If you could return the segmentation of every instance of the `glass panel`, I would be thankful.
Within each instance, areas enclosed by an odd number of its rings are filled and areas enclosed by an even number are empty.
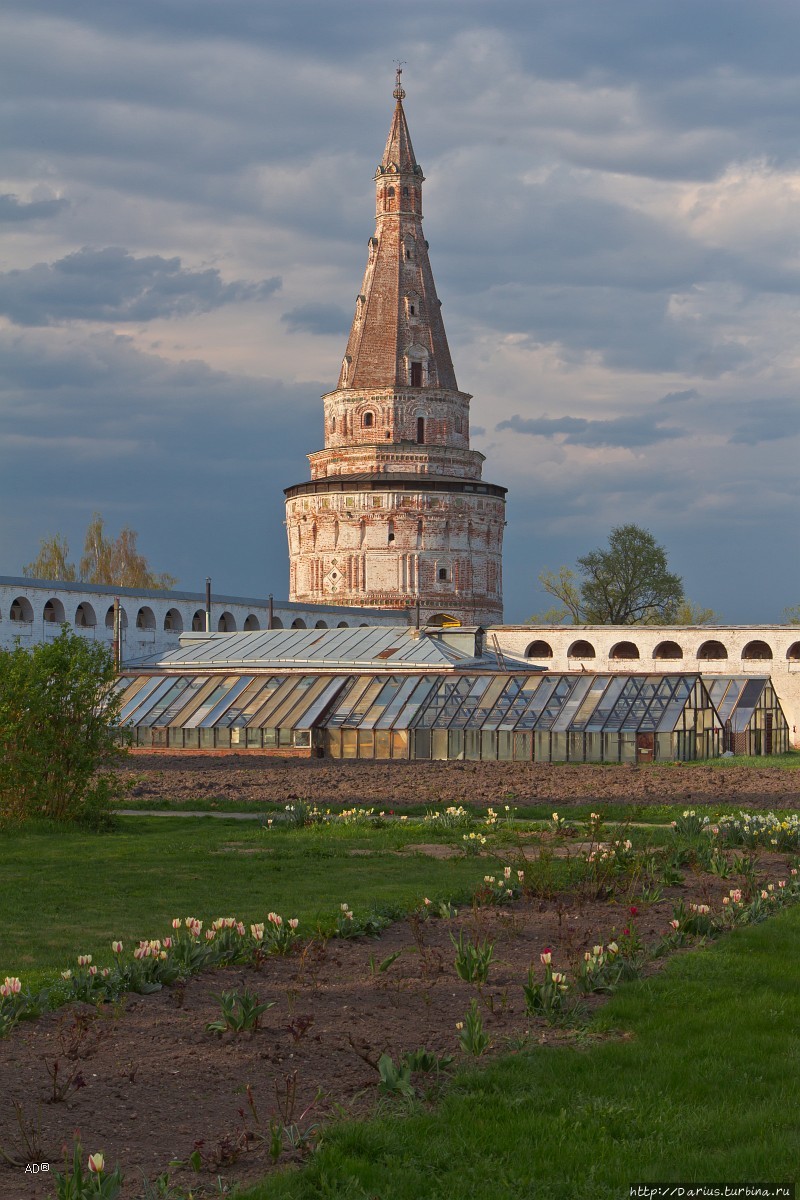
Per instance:
[[[551,733],[551,761],[566,761],[567,757],[567,734],[563,733]]]
[[[200,741],[200,749],[214,748],[214,729],[199,729]]]
[[[226,728],[216,728],[216,738],[215,743],[218,748],[230,748],[230,730]]]
[[[278,728],[278,743],[279,747],[287,747],[292,745],[292,729],[289,727]]]
[[[550,735],[549,731],[541,731],[537,730],[534,736],[535,760],[547,762],[550,761]]]
[[[409,756],[409,736],[407,731],[403,730],[393,730],[391,735],[392,739],[392,757],[396,759],[407,759]]]
[[[595,709],[600,702],[603,694],[610,681],[611,676],[597,676],[590,679],[590,686],[572,721],[572,730],[581,730],[591,717]]]
[[[448,732],[448,756],[450,760],[461,760],[464,756],[464,730],[451,728]]]
[[[435,760],[447,760],[448,756],[448,729],[434,729],[432,732],[432,746],[431,757]]]
[[[429,759],[431,746],[431,733],[429,729],[415,729],[412,747],[412,757],[416,759]]]
[[[363,730],[359,729],[357,732],[357,739],[358,757],[361,759],[370,759],[374,757],[374,733],[370,730]]]
[[[394,722],[394,727],[400,729],[412,727],[416,722],[421,707],[434,689],[438,681],[435,677],[427,677],[419,679],[410,697],[400,710]]]
[[[494,731],[484,731],[481,734],[481,759],[486,760],[493,761],[497,759],[497,733]]]
[[[341,756],[341,734],[339,730],[328,730],[326,729],[324,733],[326,755],[333,759],[339,759]]]
[[[277,748],[278,744],[278,731],[274,726],[262,729],[263,748]],[[252,733],[255,733],[255,729],[248,729],[248,739]]]
[[[491,681],[491,676],[472,677],[468,692],[461,705],[460,709],[451,722],[451,728],[464,728],[475,723],[474,715],[480,699],[486,691]]]
[[[585,747],[585,761],[590,762],[602,761],[602,754],[603,750],[602,739],[602,735],[598,733],[587,733],[583,735]]]
[[[233,684],[211,709],[203,719],[202,726],[210,727],[216,724],[218,719],[233,703],[243,692],[250,681],[250,677],[241,677]]]
[[[384,712],[376,721],[376,728],[390,728],[403,707],[420,683],[420,676],[412,676],[403,680],[396,694],[389,702]]]
[[[610,681],[593,714],[587,719],[585,727],[586,732],[603,730],[606,719],[613,710],[615,704],[626,683],[625,676],[613,676]]]
[[[584,759],[584,733],[579,733],[572,732],[568,733],[568,740],[569,760],[572,762],[582,762]]]
[[[627,734],[620,735],[620,762],[631,763],[636,762],[636,740],[635,735]]]
[[[555,719],[552,725],[553,731],[563,732],[568,730],[572,725],[573,719],[576,715],[587,693],[591,687],[593,681],[590,675],[578,677],[568,698],[563,704],[560,712]]]
[[[464,756],[466,760],[473,761],[478,761],[480,758],[480,731],[472,729],[464,730]]]
[[[194,749],[199,748],[199,730],[193,729],[183,730],[183,740],[185,749]]]
[[[514,738],[514,761],[530,761],[532,757],[532,743],[533,737],[532,733],[526,732],[515,732],[513,736]]]
[[[133,696],[125,702],[120,713],[120,722],[124,722],[129,719],[133,720],[134,714],[141,710],[146,711],[143,706],[148,702],[154,703],[167,687],[173,681],[169,679],[165,680],[163,676],[145,678],[141,687],[137,689]],[[162,692],[157,692],[160,687]]]
[[[344,759],[355,759],[357,756],[357,731],[353,730],[341,730],[342,748],[342,753],[341,757]]]
[[[506,761],[511,761],[513,757],[513,732],[501,730],[497,734],[497,756],[499,760]]]
[[[168,725],[169,721],[166,710],[177,700],[180,705],[182,696],[190,683],[189,678],[173,678],[171,687],[162,693],[158,701],[149,708],[147,715],[140,715],[137,719],[137,724],[151,726],[155,724]]]
[[[391,733],[387,730],[380,730],[375,732],[375,757],[378,759],[389,759],[391,756]]]

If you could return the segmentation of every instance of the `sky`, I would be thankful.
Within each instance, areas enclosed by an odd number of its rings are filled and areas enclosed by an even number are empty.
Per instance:
[[[549,606],[536,577],[605,544],[612,527],[634,521],[655,535],[693,602],[714,609],[725,623],[773,623],[800,600],[800,344],[796,335],[800,290],[800,9],[795,0],[561,0],[135,0],[4,0],[0,25],[0,574],[18,575],[45,535],[62,533],[79,559],[86,523],[99,510],[112,534],[130,525],[154,569],[176,575],[182,588],[255,596],[289,594],[282,488],[309,478],[306,454],[322,447],[322,394],[335,386],[374,225],[374,175],[391,121],[395,62],[404,62],[405,108],[418,161],[425,171],[425,229],[459,387],[472,394],[472,446],[485,454],[484,478],[509,487],[504,565],[506,622],[520,622]]]

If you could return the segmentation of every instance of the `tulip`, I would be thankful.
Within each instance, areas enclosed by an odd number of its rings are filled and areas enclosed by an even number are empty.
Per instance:
[[[293,918],[288,920],[288,924],[291,929],[294,930],[298,927],[299,923],[299,918]]]
[[[552,957],[549,947],[540,954],[540,962],[544,965],[550,965]]]
[[[123,945],[122,941],[116,940],[112,941],[111,945],[113,953],[117,955],[121,954],[123,950]]]
[[[88,1158],[88,1168],[91,1174],[99,1174],[103,1172],[104,1168],[104,1157],[102,1153],[90,1154]]]
[[[79,955],[77,961],[79,967],[84,967],[90,965],[92,961],[92,954],[87,954],[85,955]]]

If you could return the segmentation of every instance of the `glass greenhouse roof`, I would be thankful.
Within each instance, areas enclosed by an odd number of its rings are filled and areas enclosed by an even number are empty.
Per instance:
[[[670,675],[526,674],[487,672],[365,673],[249,673],[232,670],[228,673],[161,673],[121,677],[122,721],[133,726],[199,728],[331,728],[377,730],[421,728],[572,732],[671,732],[677,728],[686,708],[716,709],[715,726],[732,714],[745,725],[767,679]]]

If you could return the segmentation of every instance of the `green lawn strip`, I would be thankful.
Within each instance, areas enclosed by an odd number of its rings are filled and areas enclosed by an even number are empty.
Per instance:
[[[383,828],[337,827],[265,832],[245,822],[199,819],[134,818],[122,818],[120,831],[103,835],[68,829],[34,829],[0,834],[0,975],[20,975],[25,985],[38,986],[55,972],[74,964],[77,953],[93,953],[97,965],[111,965],[110,940],[120,937],[129,951],[138,939],[169,934],[172,917],[193,915],[208,921],[219,915],[235,915],[245,922],[263,920],[270,909],[301,919],[300,934],[310,937],[320,924],[329,929],[342,901],[361,915],[380,909],[408,909],[425,897],[462,901],[497,864],[484,858],[437,859],[417,854],[399,855],[395,851],[410,842],[461,841],[461,830],[445,834],[398,826]]]
[[[787,1181],[796,1179],[800,1160],[800,1126],[797,1113],[797,1074],[800,1063],[800,908],[794,907],[757,926],[737,930],[709,948],[675,956],[660,975],[622,987],[590,1027],[608,1039],[559,1047],[539,1047],[460,1075],[436,1111],[399,1120],[395,1113],[378,1120],[334,1126],[305,1169],[270,1177],[242,1195],[242,1200],[368,1200],[518,1200],[519,1196],[563,1200],[619,1200],[636,1181],[703,1182]]]

